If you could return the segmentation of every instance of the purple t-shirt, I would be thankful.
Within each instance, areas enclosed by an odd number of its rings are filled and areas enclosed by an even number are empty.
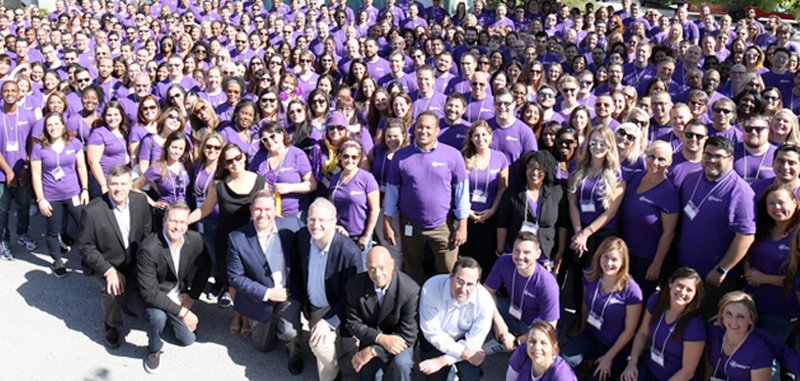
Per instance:
[[[131,128],[128,138],[129,143],[137,143],[142,141],[147,135],[152,134],[142,125],[138,123]]]
[[[222,129],[220,133],[224,137],[226,142],[236,144],[247,155],[248,159],[252,159],[259,150],[259,138],[257,130],[252,130],[249,135],[250,135],[249,141],[242,140],[236,127],[232,125],[229,125]]]
[[[669,168],[668,175],[669,179],[675,187],[676,189],[680,189],[687,176],[696,172],[702,171],[702,166],[701,162],[690,162],[683,156],[682,152],[678,151],[673,154],[673,159],[671,167]]]
[[[209,191],[213,185],[214,181],[214,173],[209,173],[205,170],[206,168],[196,164],[193,169],[192,174],[192,192],[194,196],[195,203],[195,207],[200,207],[204,203]],[[212,211],[205,219],[217,219],[219,216],[219,206],[217,203]]]
[[[708,341],[707,356],[712,368],[712,377],[730,381],[749,381],[751,378],[751,371],[759,369],[768,368],[772,367],[772,353],[769,348],[759,336],[751,333],[731,356],[726,355],[722,350],[723,339],[726,329],[713,323],[709,323],[707,328],[708,336]]]
[[[554,276],[543,267],[537,263],[534,273],[528,278],[522,277],[517,271],[511,254],[505,254],[497,259],[486,280],[485,285],[494,290],[498,290],[502,287],[506,290],[512,305],[519,307],[522,311],[522,322],[529,324],[536,320],[557,321],[560,316],[559,286]]]
[[[538,149],[536,139],[531,128],[518,119],[514,123],[507,127],[501,127],[498,123],[496,118],[492,118],[488,123],[492,129],[493,133],[491,148],[499,151],[505,154],[509,162],[513,165],[522,154],[530,151],[534,151]]]
[[[471,93],[466,95],[467,97],[467,104],[463,118],[470,124],[480,120],[487,120],[493,119],[495,115],[494,102],[493,97],[488,95],[482,100],[472,99]]]
[[[678,192],[669,180],[665,180],[647,191],[640,193],[636,191],[645,173],[636,173],[628,180],[627,186],[619,212],[622,219],[625,223],[621,224],[621,236],[628,245],[630,254],[637,257],[652,260],[655,256],[660,238],[663,233],[661,213],[672,214],[680,212],[680,200]]]
[[[453,195],[454,185],[463,182],[467,177],[464,161],[460,153],[452,147],[442,144],[438,144],[428,152],[424,152],[417,148],[416,143],[399,150],[395,155],[388,170],[387,183],[399,186],[399,209],[403,216],[416,226],[427,229],[437,227],[445,223],[453,202]]]
[[[273,191],[276,183],[283,183],[296,184],[302,182],[303,177],[310,173],[312,169],[308,158],[303,151],[293,146],[288,148],[284,159],[277,168],[270,168],[268,161],[268,152],[263,150],[258,152],[250,163],[250,170],[257,173],[262,176]],[[282,216],[296,216],[307,207],[309,202],[307,194],[290,193],[281,195],[280,199]]]
[[[369,172],[364,170],[358,169],[358,171],[352,179],[346,184],[340,179],[342,172],[335,174],[331,180],[331,189],[329,197],[337,208],[337,224],[343,226],[350,237],[359,237],[364,234],[367,222],[369,209],[368,196],[371,192],[378,191],[378,185],[373,175]]]
[[[517,381],[533,381],[531,369],[532,365],[531,360],[527,352],[527,343],[522,343],[514,352],[509,360],[509,367],[518,373]],[[577,377],[568,363],[560,356],[556,356],[555,360],[548,370],[543,373],[536,381],[576,381]]]
[[[632,277],[629,277],[628,284],[622,291],[613,291],[606,296],[603,292],[599,280],[590,281],[584,277],[583,282],[585,291],[583,301],[590,311],[602,320],[601,330],[590,324],[587,324],[588,328],[593,332],[600,342],[609,347],[613,346],[625,328],[626,308],[630,305],[642,304],[643,300],[642,292],[639,286]]]
[[[432,93],[430,97],[422,98],[418,91],[410,95],[413,100],[413,117],[415,121],[423,111],[430,111],[436,114],[440,119],[444,118],[444,114],[446,98],[443,94],[435,92]]]
[[[601,175],[594,177],[585,177],[582,181],[577,184],[576,194],[580,216],[581,224],[585,226],[590,224],[602,214],[606,209],[603,205],[601,199],[605,191]],[[617,217],[615,214],[604,227],[612,229],[616,227],[617,223]],[[617,182],[622,182],[623,180],[620,173],[617,173]],[[593,205],[594,211],[589,208],[588,205]],[[587,207],[582,206],[587,204]]]
[[[159,143],[158,139],[155,138],[156,135],[151,134],[147,134],[141,141],[139,148],[138,157],[140,161],[147,160],[151,164],[161,159],[163,148],[163,143]]]
[[[476,212],[488,210],[493,205],[500,179],[500,172],[509,167],[509,163],[505,156],[501,152],[494,150],[490,150],[489,166],[485,169],[470,169],[468,173],[470,192],[471,210]]]
[[[469,128],[469,124],[463,119],[452,125],[447,125],[443,117],[439,122],[440,132],[438,138],[439,142],[446,144],[460,151],[464,145],[467,132]]]
[[[75,133],[80,142],[85,143],[89,140],[88,139],[91,134],[91,126],[87,125],[83,118],[80,114],[76,114],[69,117],[66,122],[66,126],[69,132]]]
[[[100,159],[100,163],[104,176],[107,176],[110,170],[114,165],[121,164],[127,165],[130,161],[130,157],[128,153],[127,144],[125,137],[117,135],[104,126],[93,128],[88,141],[88,145],[104,146],[102,157]]]
[[[750,153],[745,149],[744,144],[740,144],[735,147],[734,156],[733,170],[749,184],[756,182],[754,181],[775,177],[774,171],[772,165],[773,158],[776,147],[768,143],[768,149],[763,155],[754,155]]]
[[[645,361],[656,379],[663,381],[667,380],[681,369],[683,364],[683,346],[684,342],[704,342],[706,339],[706,332],[704,323],[702,317],[696,316],[690,319],[684,327],[682,337],[678,337],[673,335],[677,320],[669,323],[663,315],[659,318],[653,317],[649,330],[651,341],[650,350],[644,352]],[[646,306],[648,312],[652,315],[660,293],[656,292],[649,297]],[[664,366],[660,366],[651,359],[651,352],[653,349],[664,354]]]
[[[168,203],[178,201],[182,201],[186,202],[187,189],[189,185],[189,177],[187,171],[181,164],[177,170],[167,168],[166,170],[159,165],[151,165],[143,176],[154,184],[162,200]]]
[[[77,155],[82,153],[83,145],[77,139],[73,138],[66,143],[61,152],[56,152],[52,146],[45,149],[40,143],[36,143],[33,147],[31,153],[31,161],[41,161],[42,173],[42,183],[44,198],[51,201],[58,201],[67,200],[79,194],[81,190],[79,179],[76,169]]]
[[[369,75],[373,78],[379,79],[383,77],[387,74],[391,72],[390,66],[387,60],[379,57],[375,57],[377,61],[373,62],[367,62],[367,70]]]
[[[13,168],[15,175],[19,176],[22,173],[24,164],[28,157],[26,146],[28,140],[35,121],[34,113],[18,108],[16,114],[8,114],[4,112],[0,112],[0,123],[2,123],[2,133],[0,133],[0,152],[4,157],[9,166]],[[6,177],[5,172],[0,171],[0,181],[5,181]]]
[[[682,209],[679,248],[679,265],[693,267],[704,278],[719,262],[726,253],[736,233],[755,234],[754,193],[750,186],[734,172],[730,171],[713,182],[708,181],[701,170],[688,176],[680,189]],[[693,219],[687,214],[686,209],[690,200],[698,211]]]
[[[762,240],[753,243],[748,252],[751,266],[763,273],[770,275],[786,275],[785,265],[791,254],[790,244],[792,235],[790,234],[775,242],[769,235]],[[757,308],[760,313],[774,314],[790,318],[794,318],[800,315],[800,306],[794,293],[787,292],[784,288],[766,284],[755,286],[747,284],[743,289],[755,299]]]

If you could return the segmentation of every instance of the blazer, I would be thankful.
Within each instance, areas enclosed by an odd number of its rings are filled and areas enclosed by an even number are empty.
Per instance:
[[[556,250],[556,232],[559,227],[569,227],[569,221],[568,200],[563,188],[559,184],[543,185],[541,189],[541,197],[537,211],[538,219],[534,215],[532,210],[527,206],[527,193],[524,183],[520,187],[504,193],[497,212],[497,227],[508,229],[505,246],[511,247],[525,220],[525,212],[527,207],[527,217],[529,222],[539,222],[538,235],[541,245],[543,255],[548,258],[553,258]]]
[[[360,341],[360,348],[376,345],[376,339],[379,333],[397,335],[403,338],[411,349],[414,345],[418,335],[419,327],[417,321],[418,306],[420,287],[414,280],[405,274],[395,270],[384,296],[383,303],[379,305],[374,284],[367,273],[360,273],[348,281],[346,288],[347,293],[346,326],[349,332]]]
[[[160,309],[175,315],[180,314],[181,306],[173,301],[167,296],[170,291],[177,286],[181,292],[187,292],[192,299],[198,299],[206,284],[211,271],[211,262],[202,238],[196,231],[187,231],[184,237],[184,242],[180,252],[179,268],[175,267],[166,238],[162,230],[151,234],[142,242],[138,258],[137,269],[137,277],[141,294],[147,305]],[[190,288],[187,288],[186,278],[196,267]]]
[[[96,272],[102,275],[111,268],[122,266],[124,270],[135,270],[136,256],[140,242],[152,231],[152,212],[144,194],[131,192],[129,196],[130,227],[129,244],[127,251],[124,247],[123,237],[113,211],[112,201],[107,194],[97,197],[84,207],[81,216],[79,238],[79,251],[82,258],[82,265],[85,275],[91,276]]]
[[[341,323],[345,323],[346,287],[346,282],[360,271],[361,251],[351,239],[335,231],[327,257],[327,263],[325,273],[325,293],[331,309],[322,318],[330,323],[333,317],[338,317]],[[297,232],[296,247],[297,253],[296,257],[299,261],[302,277],[300,286],[302,291],[304,310],[310,311],[311,305],[307,290],[311,236],[306,227]]]
[[[249,318],[261,322],[267,322],[272,316],[275,303],[262,301],[267,289],[275,287],[272,271],[267,260],[266,255],[261,248],[255,227],[251,221],[229,234],[227,258],[228,268],[228,276],[231,286],[237,290],[234,303],[234,309]],[[277,232],[284,256],[286,268],[286,288],[289,289],[290,298],[300,298],[302,294],[300,286],[300,276],[295,267],[294,253],[295,239],[294,234],[286,220],[280,217],[276,217]]]

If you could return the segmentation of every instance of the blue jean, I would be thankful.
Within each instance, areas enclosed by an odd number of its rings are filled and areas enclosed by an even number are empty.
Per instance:
[[[190,331],[179,317],[157,308],[149,307],[145,309],[145,319],[147,324],[148,344],[148,352],[152,353],[160,351],[163,347],[163,343],[161,336],[165,328],[169,325],[172,329],[172,333],[178,345],[183,346],[187,346],[195,342],[196,337],[194,333]]]
[[[467,361],[463,360],[455,363],[458,376],[461,381],[476,381],[481,380],[484,374],[481,367],[472,365]],[[438,350],[423,337],[420,339],[420,359],[423,361],[441,356],[444,354]],[[426,377],[426,380],[433,381],[447,381],[450,374],[451,366],[445,366],[439,371]],[[462,338],[456,338],[456,341],[460,340]]]
[[[602,343],[590,329],[584,329],[581,333],[568,341],[561,347],[561,355],[574,367],[578,367],[583,361],[593,361],[607,353],[610,347]],[[630,351],[630,344],[618,353],[612,361],[611,374],[610,378],[614,380],[619,379],[627,364],[627,358]],[[600,380],[592,375],[596,369],[596,365],[593,365],[590,372],[586,375],[585,380]]]
[[[201,235],[205,246],[211,259],[213,272],[212,274],[215,278],[218,278],[216,271],[217,270],[216,263],[217,262],[215,242],[215,237],[218,221],[216,218],[206,218],[197,223],[197,230]]]
[[[77,226],[79,224],[82,205],[74,206],[71,199],[57,201],[50,201],[52,208],[52,215],[46,219],[48,253],[52,257],[55,262],[61,260],[61,252],[59,242],[59,235],[62,230],[61,227],[63,221],[66,221],[66,217],[69,216]]]
[[[413,347],[408,348],[402,352],[394,356],[387,353],[379,347],[378,352],[379,356],[374,358],[362,368],[358,375],[360,381],[365,381],[382,380],[376,376],[380,370],[384,370],[384,375],[383,380],[390,379],[393,381],[411,381],[414,364],[413,357]],[[394,368],[392,372],[385,372],[390,366]],[[386,377],[386,375],[391,375],[391,378]]]
[[[30,218],[29,211],[31,203],[32,192],[30,184],[16,187],[8,187],[6,183],[0,183],[0,240],[6,242],[10,242],[10,233],[8,228],[9,216],[12,198],[16,201],[17,211],[17,222],[16,231],[17,235],[27,234],[28,231]]]
[[[522,321],[517,319],[510,315],[509,310],[511,303],[509,298],[504,296],[497,296],[497,306],[502,317],[507,325],[510,332],[516,336],[522,335],[528,332],[530,325]]]
[[[785,344],[794,330],[797,324],[798,319],[780,315],[767,313],[759,313],[758,327],[771,334]],[[782,372],[779,362],[773,359],[772,372],[772,381],[780,381]]]

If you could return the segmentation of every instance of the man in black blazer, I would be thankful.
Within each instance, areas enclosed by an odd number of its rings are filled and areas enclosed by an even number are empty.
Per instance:
[[[231,286],[237,290],[235,298],[234,309],[250,320],[251,334],[256,349],[260,351],[269,351],[274,348],[276,335],[285,343],[288,351],[288,366],[290,373],[296,375],[303,371],[303,362],[299,342],[301,302],[296,298],[302,298],[299,272],[292,271],[296,263],[293,257],[294,253],[295,237],[290,225],[283,219],[275,216],[276,212],[274,195],[269,191],[261,190],[254,195],[250,208],[252,222],[229,234],[228,245],[228,276]]]
[[[361,273],[348,281],[346,289],[347,293],[346,326],[349,332],[359,340],[359,350],[352,360],[352,365],[362,381],[374,380],[377,372],[392,363],[395,371],[391,380],[411,381],[414,347],[418,333],[417,314],[418,310],[419,288],[418,284],[406,274],[396,271],[394,262],[388,250],[380,246],[376,246],[369,251],[366,262],[367,273]]]
[[[354,344],[343,325],[345,318],[345,296],[346,282],[357,274],[361,266],[361,251],[352,240],[336,231],[336,207],[325,198],[318,198],[310,205],[306,227],[297,232],[297,250],[302,276],[304,310],[309,314],[310,337],[309,341],[310,347],[316,358],[319,381],[331,381],[339,377],[339,359],[354,349]]]
[[[211,272],[211,263],[202,238],[198,232],[188,230],[188,222],[190,209],[186,203],[179,201],[169,206],[165,213],[163,231],[151,233],[142,243],[138,257],[137,274],[142,296],[147,305],[145,310],[148,338],[148,354],[144,360],[145,371],[152,374],[156,372],[160,364],[160,356],[163,345],[161,334],[169,326],[178,344],[186,347],[194,342],[198,319],[191,309],[194,303],[201,294]],[[194,273],[190,288],[187,288],[186,277]]]
[[[132,181],[130,168],[124,165],[116,165],[110,170],[107,182],[108,192],[89,203],[82,211],[80,226],[79,246],[84,274],[91,277],[100,284],[102,294],[101,301],[104,318],[105,332],[105,343],[110,349],[119,347],[121,340],[119,331],[123,326],[122,309],[137,315],[143,314],[144,305],[136,283],[136,255],[140,243],[152,230],[152,214],[145,195],[137,193],[131,194]]]

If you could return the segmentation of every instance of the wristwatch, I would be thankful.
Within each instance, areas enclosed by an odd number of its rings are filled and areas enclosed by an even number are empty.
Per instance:
[[[724,269],[721,265],[717,265],[715,269],[719,274],[723,276],[723,277],[727,275],[728,271],[729,270]]]

